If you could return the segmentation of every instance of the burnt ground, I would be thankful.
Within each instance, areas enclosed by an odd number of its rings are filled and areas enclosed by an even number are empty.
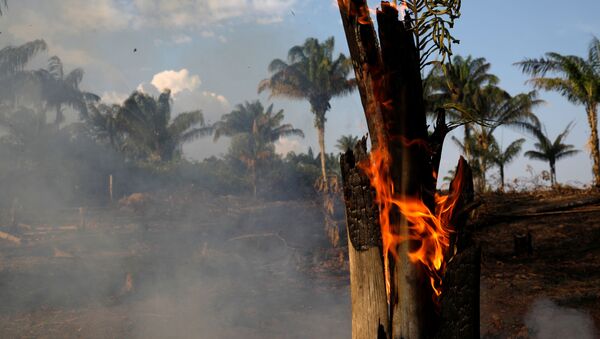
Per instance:
[[[350,338],[350,311],[347,263],[339,250],[329,250],[322,227],[318,205],[307,202],[259,202],[233,197],[216,197],[187,193],[177,197],[152,197],[134,208],[87,208],[85,229],[80,229],[78,209],[58,211],[36,211],[35,215],[23,208],[19,215],[19,230],[4,228],[23,239],[21,246],[0,239],[0,338]],[[598,329],[600,321],[600,202],[574,208],[558,213],[545,212],[531,215],[533,209],[591,197],[591,193],[573,192],[495,195],[486,196],[476,218],[477,240],[482,246],[483,258],[481,284],[481,325],[483,338],[534,338],[535,332],[526,326],[527,315],[536,301],[548,299],[557,305],[591,315]],[[529,232],[533,235],[533,254],[514,255],[513,234]]]
[[[565,202],[581,200],[593,201],[599,195],[587,192],[566,192],[511,195],[507,196],[493,195],[485,198],[486,202],[479,211],[482,220],[477,233],[477,240],[481,243],[483,254],[481,285],[481,318],[482,338],[528,338],[528,329],[523,322],[534,301],[546,298],[560,306],[585,312],[593,318],[596,329],[600,327],[600,203],[596,202],[562,211],[532,213],[531,209],[546,209],[553,206],[564,206]],[[533,254],[515,255],[513,234],[524,234],[529,231],[532,235]],[[509,218],[494,216],[500,215],[513,215]]]

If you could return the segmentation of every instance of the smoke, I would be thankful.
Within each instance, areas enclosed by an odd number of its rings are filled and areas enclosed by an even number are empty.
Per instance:
[[[598,333],[594,326],[593,320],[590,315],[574,309],[559,306],[549,299],[545,298],[536,300],[526,316],[525,321],[532,338],[541,339],[564,338],[592,339],[597,338]]]

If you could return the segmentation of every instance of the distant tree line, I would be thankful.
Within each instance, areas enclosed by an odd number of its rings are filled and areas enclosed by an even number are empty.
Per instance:
[[[284,110],[254,100],[240,104],[214,124],[206,124],[202,111],[172,112],[171,91],[165,90],[156,97],[136,90],[122,103],[109,105],[101,102],[98,96],[79,88],[85,72],[79,68],[67,71],[59,56],[50,56],[46,68],[29,69],[29,61],[48,49],[44,40],[37,40],[18,46],[7,46],[0,50],[0,154],[0,183],[8,194],[4,198],[41,190],[66,203],[79,203],[83,200],[104,202],[107,176],[114,175],[118,194],[155,189],[190,185],[220,194],[246,194],[265,199],[295,199],[315,196],[317,186],[329,191],[339,172],[337,155],[325,151],[325,122],[332,98],[350,94],[356,85],[350,74],[352,68],[349,59],[342,54],[334,57],[334,38],[322,41],[310,37],[304,44],[290,48],[286,61],[275,59],[268,65],[269,77],[258,83],[258,92],[268,91],[271,96],[308,101],[317,131],[319,151],[315,156],[311,148],[307,153],[280,155],[275,152],[275,144],[281,137],[304,137],[304,132],[285,122]],[[463,137],[453,139],[473,167],[477,188],[481,192],[497,187],[503,191],[505,182],[505,167],[518,157],[525,142],[522,138],[501,146],[496,136],[498,129],[507,127],[527,132],[533,139],[535,148],[524,153],[527,158],[548,162],[552,186],[556,185],[556,162],[577,152],[566,140],[571,124],[556,138],[549,136],[534,112],[542,102],[535,91],[512,95],[499,86],[499,78],[490,73],[490,64],[483,58],[454,56],[450,64],[443,66],[434,63],[424,77],[425,100],[432,115],[436,108],[444,108],[450,118],[450,128],[462,127]],[[600,42],[594,37],[587,58],[548,53],[545,58],[524,60],[516,64],[531,77],[530,83],[537,89],[557,91],[570,101],[584,105],[590,128],[590,154],[594,162],[593,170],[595,186],[600,185],[600,159],[597,130],[597,107],[600,96]],[[191,162],[183,156],[182,145],[199,138],[210,136],[215,140],[228,136],[230,145],[226,155]],[[336,147],[340,152],[352,148],[358,140],[358,136],[344,135],[338,139]],[[490,183],[489,172],[496,167],[500,178],[499,183]],[[77,121],[66,121],[67,112],[77,117]]]

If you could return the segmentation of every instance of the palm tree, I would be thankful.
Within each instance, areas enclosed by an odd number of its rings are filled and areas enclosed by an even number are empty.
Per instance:
[[[115,149],[119,149],[123,141],[119,128],[119,113],[121,106],[117,104],[110,105],[102,104],[96,105],[89,105],[88,109],[89,113],[86,120],[88,128],[97,139],[102,140],[108,140],[109,144]]]
[[[342,135],[337,141],[336,147],[342,152],[346,152],[348,150],[352,150],[357,143],[359,138],[357,136],[349,135]]]
[[[109,120],[108,125],[104,126],[106,133],[115,133],[108,130],[112,124],[116,124],[116,128],[121,135],[120,150],[126,151],[136,159],[156,161],[170,161],[181,156],[181,146],[185,143],[212,132],[212,128],[205,125],[201,110],[181,113],[171,120],[171,103],[170,90],[165,90],[156,98],[138,91],[133,92],[118,108],[116,121],[112,121],[108,118],[103,121]],[[97,118],[100,123],[103,119]],[[99,128],[104,128],[100,124]]]
[[[67,105],[78,111],[84,119],[87,115],[87,103],[98,101],[100,98],[96,95],[89,92],[81,91],[79,85],[83,78],[84,72],[82,68],[77,68],[66,74],[65,75],[63,64],[59,57],[53,55],[49,60],[47,69],[36,72],[42,84],[42,96],[48,108],[52,108],[56,109],[55,124],[57,126],[64,121],[63,105]]]
[[[537,149],[525,152],[525,156],[531,159],[546,161],[549,163],[551,176],[551,183],[554,188],[556,184],[556,162],[561,159],[574,155],[580,151],[575,149],[573,145],[565,144],[563,142],[572,128],[572,122],[566,126],[565,130],[561,133],[552,142],[545,130],[541,125],[523,125],[538,141],[533,146]]]
[[[8,46],[0,49],[0,101],[4,102],[8,101],[14,104],[16,97],[16,90],[19,86],[16,84],[20,84],[34,77],[34,72],[24,70],[29,61],[39,53],[47,49],[47,45],[44,40],[35,40],[16,47],[12,46]]]
[[[517,63],[523,72],[532,76],[529,82],[536,88],[557,92],[567,98],[570,102],[583,105],[585,108],[591,133],[589,143],[591,149],[590,154],[593,160],[593,174],[596,187],[600,187],[600,149],[597,126],[598,122],[598,103],[600,99],[600,42],[595,36],[589,46],[587,59],[578,56],[568,55],[567,56],[552,52],[546,53],[545,58],[533,59],[526,59]],[[549,74],[554,76],[547,76]]]
[[[284,111],[280,110],[275,113],[271,104],[266,110],[259,100],[252,102],[247,102],[238,105],[231,113],[223,115],[220,121],[215,124],[214,129],[214,141],[218,140],[222,135],[232,137],[232,142],[230,148],[230,153],[245,164],[250,171],[250,175],[253,188],[253,196],[256,197],[257,193],[257,168],[260,162],[273,156],[275,153],[274,143],[282,137],[291,136],[297,136],[304,137],[303,132],[299,129],[294,128],[291,124],[282,124],[284,117]]]
[[[517,127],[523,122],[537,124],[538,120],[532,109],[543,101],[536,99],[536,92],[523,93],[513,96],[495,86],[491,86],[481,90],[479,94],[473,97],[472,109],[466,110],[478,122],[474,127],[478,135],[478,142],[476,147],[479,148],[479,153],[484,157],[488,155],[490,145],[493,141],[493,134],[500,126]],[[485,188],[486,182],[486,175],[488,168],[488,161],[481,161],[482,166],[481,177],[481,184],[480,188]]]
[[[464,155],[470,154],[471,159],[469,162],[473,175],[475,188],[482,192],[483,188],[480,188],[485,185],[482,178],[482,173],[484,168],[487,168],[491,165],[489,157],[484,156],[479,144],[481,137],[476,130],[473,133],[469,134],[468,138],[462,140],[452,135],[452,140]]]
[[[485,58],[474,58],[471,56],[463,57],[458,55],[453,57],[452,62],[446,65],[438,64],[431,70],[424,83],[426,86],[425,93],[430,93],[424,98],[430,107],[429,111],[433,112],[434,106],[444,107],[448,109],[450,117],[464,124],[464,132],[463,143],[468,146],[467,140],[472,132],[472,125],[473,117],[469,115],[467,110],[473,102],[473,98],[479,94],[481,89],[490,86],[495,86],[499,81],[498,77],[488,72],[492,66],[487,62]],[[471,152],[469,148],[464,151],[468,159],[471,159]]]
[[[489,153],[488,155],[492,163],[499,167],[500,181],[500,191],[504,191],[505,174],[504,170],[505,166],[512,162],[518,155],[521,151],[523,143],[525,142],[525,138],[521,138],[514,141],[503,151],[501,146],[497,142],[494,137],[491,143]]]
[[[489,159],[485,159],[489,153],[489,148],[493,140],[493,134],[500,126],[519,127],[524,123],[538,124],[538,119],[532,111],[533,107],[539,105],[542,101],[537,99],[535,91],[512,96],[505,91],[495,86],[487,86],[476,91],[460,105],[461,114],[474,123],[470,128],[472,132],[465,136],[467,142],[463,141],[463,151],[470,159],[470,163],[478,165],[479,170],[474,173],[477,184],[476,186],[480,192],[486,190],[486,175],[490,164]]]
[[[318,132],[318,142],[320,147],[322,176],[325,186],[327,186],[326,160],[325,143],[324,139],[325,131],[326,113],[331,108],[330,100],[334,97],[350,94],[356,86],[356,80],[348,78],[352,69],[351,60],[341,54],[334,60],[333,56],[334,44],[334,38],[332,36],[321,44],[316,38],[308,38],[303,45],[294,46],[289,50],[287,62],[277,58],[271,62],[268,69],[271,74],[270,78],[265,79],[260,82],[258,88],[259,93],[269,89],[272,97],[283,97],[300,100],[308,100],[314,117],[314,124]]]

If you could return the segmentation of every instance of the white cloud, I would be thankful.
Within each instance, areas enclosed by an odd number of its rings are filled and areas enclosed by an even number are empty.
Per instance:
[[[282,22],[283,20],[284,19],[280,16],[273,16],[269,17],[261,17],[257,18],[256,23],[263,25],[265,25]]]
[[[60,12],[65,17],[65,22],[74,27],[85,27],[88,29],[96,29],[113,31],[127,28],[133,16],[124,9],[120,1],[112,0],[99,0],[91,1],[69,0],[62,0],[59,2],[62,9]]]
[[[155,74],[152,79],[151,84],[160,91],[167,89],[170,89],[173,95],[186,90],[190,91],[194,91],[201,83],[200,77],[197,75],[190,75],[188,70],[184,68],[178,71],[172,70],[168,70]]]
[[[203,91],[202,94],[207,97],[215,99],[217,101],[226,107],[229,107],[230,105],[227,99],[222,95],[212,92],[207,91]]]
[[[275,149],[276,153],[281,155],[285,155],[290,152],[300,153],[304,151],[305,147],[297,140],[284,137],[281,137],[275,144]]]
[[[33,35],[39,37],[50,38],[62,35],[76,36],[85,31],[118,31],[128,28],[133,19],[132,14],[120,6],[116,0],[99,0],[91,1],[69,0],[48,0],[37,2],[28,6],[24,5],[17,11],[12,12],[7,18],[11,22],[9,27],[12,34],[17,37],[29,37]]]
[[[160,27],[171,31],[184,28],[202,30],[202,36],[215,35],[209,31],[221,23],[246,22],[254,22],[262,24],[268,24],[280,22],[299,0],[121,0],[96,0],[92,1],[70,0],[21,0],[30,4],[19,7],[19,11],[15,10],[3,20],[8,20],[11,34],[18,37],[31,36],[49,38],[61,35],[79,36],[84,32],[112,32],[133,29],[139,30],[151,27]],[[190,38],[181,35],[176,43],[189,42]]]
[[[190,43],[192,42],[192,38],[190,36],[186,35],[175,35],[177,36],[173,37],[173,42],[176,44],[185,44]]]
[[[101,101],[104,103],[109,104],[121,104],[127,99],[128,95],[123,93],[119,93],[115,91],[111,91],[107,92],[104,92],[101,97]]]
[[[156,0],[134,0],[133,4],[136,11],[136,19],[140,26],[144,25],[170,27],[188,27],[205,28],[220,22],[234,20],[247,21],[251,20],[266,24],[280,21],[284,13],[288,12],[298,0],[174,0],[170,1]]]

